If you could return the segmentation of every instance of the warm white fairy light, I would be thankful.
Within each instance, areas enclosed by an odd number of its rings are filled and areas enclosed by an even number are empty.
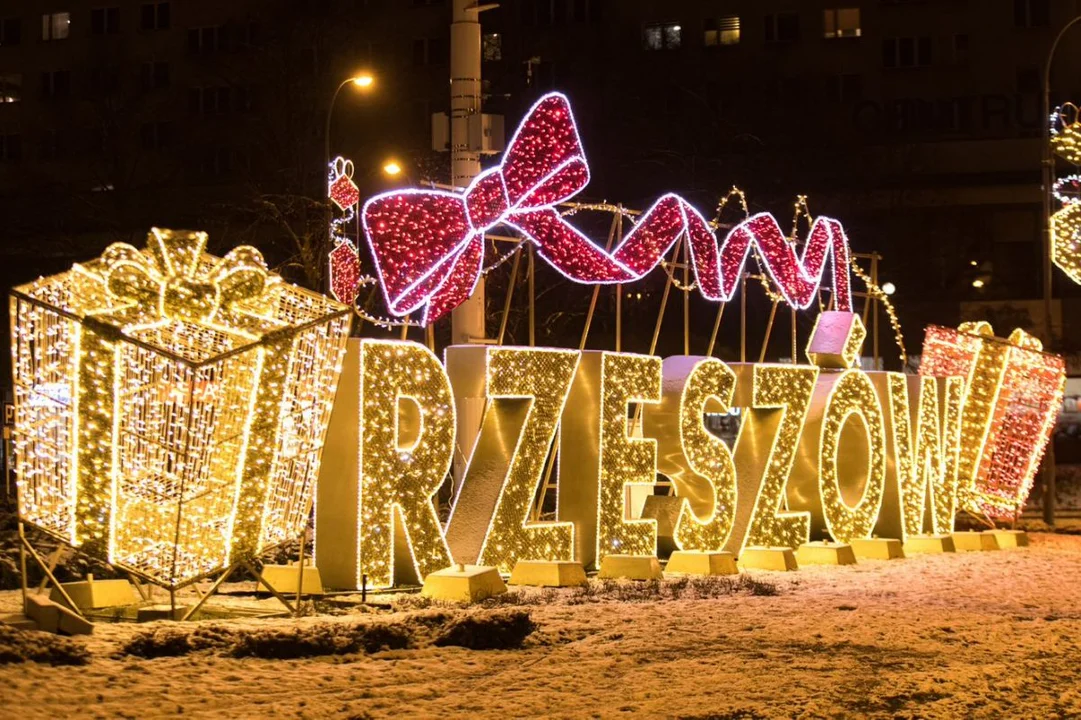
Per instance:
[[[145,252],[120,242],[109,247],[101,258],[12,291],[12,349],[15,362],[17,467],[22,518],[68,542],[160,585],[177,586],[299,535],[311,506],[312,489],[348,331],[348,309],[322,296],[284,283],[268,272],[257,249],[241,246],[221,259],[205,254],[206,234],[153,229]]]
[[[753,366],[753,385],[751,403],[737,439],[736,450],[738,456],[743,447],[754,449],[769,447],[748,525],[740,549],[752,546],[795,548],[809,540],[810,514],[804,511],[791,512],[781,510],[786,488],[818,375],[817,367],[761,364]],[[753,455],[762,450],[752,450]],[[780,418],[776,419],[779,408]]]
[[[574,528],[571,522],[532,522],[529,517],[561,415],[568,397],[580,356],[579,351],[544,348],[489,348],[487,354],[487,395],[492,403],[487,412],[499,413],[501,401],[513,400],[529,402],[529,408],[510,460],[482,546],[479,564],[498,567],[502,571],[509,574],[518,560],[546,560],[569,561],[574,559]],[[470,464],[486,460],[474,457]]]
[[[644,417],[644,432],[658,440],[658,470],[671,480],[678,496],[683,498],[674,531],[674,541],[681,550],[715,552],[723,550],[732,531],[737,498],[736,472],[731,452],[722,440],[710,432],[704,422],[707,404],[712,402],[710,412],[727,412],[731,406],[737,377],[726,364],[715,358],[676,356],[663,361],[662,400],[659,405],[646,406]]]
[[[419,578],[452,565],[451,555],[432,500],[449,470],[453,455],[456,416],[449,379],[441,362],[427,347],[411,342],[365,339],[361,344],[361,405],[360,480],[358,527],[360,561],[358,565],[357,588],[366,574],[369,586],[390,587],[402,570],[413,573]],[[419,408],[419,427],[402,427],[400,401],[405,397]],[[408,546],[412,568],[395,569],[395,544]],[[404,528],[404,537],[398,537],[398,527]]]
[[[832,538],[846,544],[852,540],[870,537],[881,507],[886,476],[886,441],[881,407],[867,374],[855,369],[847,369],[834,379],[823,411],[818,451],[819,489],[825,523]],[[864,431],[863,436],[855,436],[865,447],[868,457],[866,466],[863,470],[864,487],[856,504],[850,504],[842,494],[841,484],[850,482],[850,478],[842,478],[841,467],[850,472],[854,464],[846,461],[845,455],[852,452],[852,448],[842,447],[843,428],[854,419],[860,423]]]
[[[602,357],[599,444],[599,483],[597,509],[596,557],[598,565],[606,554],[651,555],[656,554],[657,524],[655,519],[628,519],[626,511],[627,490],[635,486],[651,487],[656,483],[657,460],[656,440],[630,437],[628,409],[631,402],[658,403],[661,395],[661,359],[654,356],[605,352]]]

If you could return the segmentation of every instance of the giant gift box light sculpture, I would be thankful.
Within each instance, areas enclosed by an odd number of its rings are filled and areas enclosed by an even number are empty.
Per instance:
[[[349,309],[325,297],[287,284],[268,271],[257,249],[240,246],[221,259],[205,254],[206,233],[153,229],[144,252],[121,242],[108,247],[100,259],[14,289],[10,300],[16,400],[16,447],[20,517],[64,541],[163,586],[176,587],[298,536],[307,520],[349,324]]]
[[[805,309],[815,298],[828,259],[832,256],[833,287],[838,310],[851,310],[848,243],[840,222],[820,216],[813,224],[801,258],[772,215],[763,212],[740,223],[719,245],[710,225],[696,209],[676,194],[664,194],[638,221],[633,229],[609,254],[561,217],[555,206],[579,193],[589,181],[589,172],[569,102],[563,94],[551,93],[542,97],[531,109],[510,142],[501,164],[478,175],[462,194],[436,190],[396,190],[373,197],[362,208],[362,222],[389,313],[401,317],[419,312],[421,325],[435,321],[469,297],[483,272],[485,232],[498,225],[510,226],[537,247],[539,255],[569,279],[590,285],[636,281],[656,267],[680,235],[687,234],[696,281],[705,298],[725,302],[733,296],[752,247],[788,304]],[[340,251],[331,260],[332,277],[351,278],[352,258]],[[335,291],[340,300],[352,303],[357,288],[341,285]]]
[[[960,508],[998,518],[1011,518],[1022,508],[1031,488],[1037,468],[1052,431],[1064,390],[1065,366],[1062,356],[1044,353],[1039,340],[1017,328],[1008,339],[996,338],[988,322],[962,323],[957,330],[935,326],[927,327],[920,370],[921,375],[936,377],[960,376],[966,379],[961,421],[961,441],[959,445],[957,499]]]

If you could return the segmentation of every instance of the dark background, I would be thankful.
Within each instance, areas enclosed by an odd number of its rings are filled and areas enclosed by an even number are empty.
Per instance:
[[[505,115],[507,137],[536,97],[555,88],[570,95],[593,174],[580,200],[612,200],[643,209],[665,191],[679,192],[711,217],[713,207],[734,183],[746,191],[753,211],[770,210],[787,228],[797,194],[807,194],[812,212],[841,218],[856,252],[881,252],[880,282],[892,281],[909,353],[918,353],[925,323],[948,324],[979,316],[1026,325],[1025,301],[1040,298],[1040,75],[1055,31],[1081,10],[1075,0],[671,0],[508,0],[483,14],[485,111]],[[0,7],[0,88],[9,102],[0,103],[0,212],[4,217],[1,270],[6,287],[61,270],[119,240],[141,245],[151,225],[209,230],[214,251],[252,242],[288,279],[324,288],[323,126],[332,89],[360,68],[377,75],[376,88],[363,96],[347,87],[337,99],[331,149],[353,158],[364,197],[392,186],[379,167],[392,155],[406,167],[397,184],[448,180],[448,155],[431,151],[430,114],[448,110],[449,0],[196,0],[148,3],[125,0],[77,0],[47,5],[27,0]],[[590,296],[538,262],[537,343],[576,345]],[[623,350],[646,351],[665,281],[660,270],[632,288],[624,303]],[[1061,45],[1051,77],[1054,99],[1081,99],[1081,28]],[[1056,298],[1064,298],[1057,350],[1081,347],[1077,289],[1056,271]],[[757,286],[748,295],[749,354],[755,359],[770,304]],[[610,348],[615,330],[613,292],[603,290],[590,345]],[[692,353],[704,352],[713,320],[712,307],[692,297]],[[674,296],[657,354],[682,353],[681,302]],[[490,333],[496,330],[510,265],[489,277]],[[738,358],[738,314],[734,303],[722,327],[719,355]],[[509,325],[507,342],[527,341],[524,284]],[[783,312],[768,357],[789,356],[788,312]],[[45,13],[68,13],[68,37],[48,39]],[[574,221],[603,240],[608,219],[582,216]],[[899,366],[884,316],[880,346],[891,367]],[[815,315],[798,318],[802,346]],[[450,338],[446,320],[435,329],[440,346]],[[846,37],[829,37],[838,24]]]

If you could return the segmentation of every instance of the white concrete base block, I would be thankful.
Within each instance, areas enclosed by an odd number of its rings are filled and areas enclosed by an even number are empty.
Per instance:
[[[508,585],[516,585],[546,587],[570,587],[586,585],[587,581],[585,572],[581,563],[573,561],[550,561],[520,560],[515,564],[508,581]]]
[[[671,556],[665,568],[665,574],[711,576],[739,574],[738,567],[734,555],[729,552],[675,551]]]
[[[904,541],[904,551],[906,555],[917,554],[936,554],[956,551],[953,537],[949,535],[922,535],[911,535]]]
[[[261,570],[262,577],[280,593],[287,595],[295,595],[297,591],[299,568],[295,563],[287,565],[265,565]],[[306,564],[303,570],[303,579],[301,584],[304,595],[324,595],[324,589],[318,567]]]
[[[794,553],[790,547],[772,547],[750,546],[744,548],[739,557],[739,565],[744,569],[753,569],[777,571],[793,571],[798,569],[798,564]]]
[[[53,602],[41,595],[28,595],[24,609],[25,615],[36,623],[38,629],[46,632],[67,634],[68,635],[91,634],[93,630],[93,624],[66,607]]]
[[[598,577],[604,579],[623,579],[640,580],[663,579],[663,574],[658,560],[655,556],[635,555],[610,555],[603,556],[599,570]]]
[[[965,551],[981,551],[998,550],[999,548],[997,541],[994,535],[986,532],[962,531],[952,533],[952,537],[956,551],[960,552]]]
[[[898,539],[888,538],[853,539],[850,544],[857,559],[871,559],[880,560],[901,559],[905,558],[902,542]]]
[[[139,603],[141,599],[138,595],[134,586],[126,579],[95,580],[92,574],[88,574],[85,580],[65,583],[61,583],[64,589],[78,608],[83,610],[132,605]],[[51,591],[49,599],[54,602],[63,604],[64,600],[59,590],[54,587]]]
[[[495,567],[486,566],[458,565],[428,574],[424,579],[421,595],[438,600],[454,602],[475,602],[507,592],[507,587]]]
[[[1004,549],[1025,547],[1029,547],[1029,537],[1025,531],[1017,530],[1011,530],[998,529],[985,532],[994,536],[1000,549]]]
[[[851,565],[857,562],[853,548],[848,544],[816,541],[802,544],[795,553],[798,565]]]
[[[178,621],[182,619],[189,609],[187,605],[178,606],[174,609],[170,604],[156,604],[142,607],[137,610],[137,622],[141,623],[145,622],[164,621]]]

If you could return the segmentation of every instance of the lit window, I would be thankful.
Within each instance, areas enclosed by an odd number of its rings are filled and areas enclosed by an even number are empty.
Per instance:
[[[860,8],[845,8],[841,9],[824,9],[824,38],[848,38],[861,36],[860,17]]]
[[[5,73],[0,75],[0,103],[13,103],[20,102],[22,98],[23,75],[19,73]]]
[[[70,29],[70,13],[66,12],[61,13],[42,14],[42,40],[48,41],[64,39],[68,38]]]
[[[672,50],[681,48],[681,24],[655,24],[646,26],[643,31],[643,48],[650,50]]]
[[[502,55],[501,44],[502,36],[498,33],[489,33],[482,36],[482,59],[485,61],[498,61],[502,60]]]
[[[739,44],[740,38],[740,18],[736,16],[725,16],[716,20],[706,19],[704,25],[704,45],[708,47]]]

